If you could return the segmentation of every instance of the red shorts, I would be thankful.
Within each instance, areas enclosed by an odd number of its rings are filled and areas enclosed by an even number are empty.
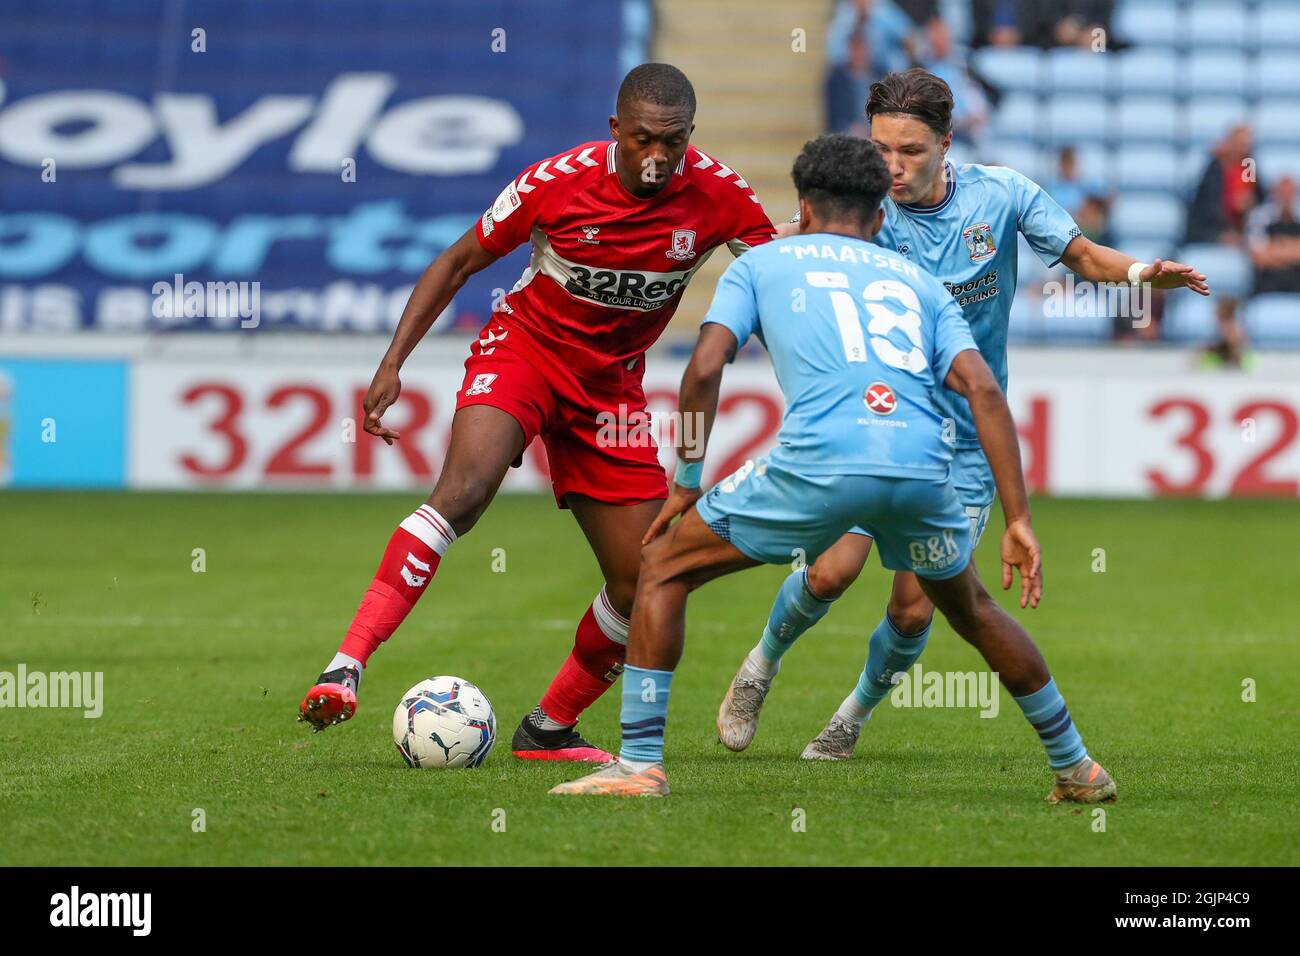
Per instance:
[[[641,379],[644,357],[637,357],[635,369],[613,375],[608,382],[597,383],[577,377],[569,367],[514,329],[508,330],[519,346],[514,348],[499,338],[502,330],[493,322],[497,339],[485,349],[482,337],[472,344],[462,388],[457,394],[456,409],[482,404],[501,409],[515,418],[523,430],[525,448],[539,435],[545,445],[555,498],[559,507],[566,508],[565,495],[576,492],[607,504],[628,505],[667,497],[667,478],[649,427],[635,427],[646,415],[646,401]],[[622,427],[630,420],[634,428]]]

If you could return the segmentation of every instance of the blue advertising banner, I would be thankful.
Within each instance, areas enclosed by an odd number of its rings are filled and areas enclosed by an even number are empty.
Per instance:
[[[125,362],[113,360],[0,359],[0,487],[86,487],[119,488],[125,485],[126,463],[127,373]]]
[[[0,1],[0,331],[309,329],[328,332],[383,331],[393,328],[414,282],[436,254],[459,237],[524,166],[581,141],[603,137],[621,75],[629,5],[612,0],[569,0],[563,3],[492,0],[47,0]],[[496,290],[512,286],[528,262],[522,249],[471,280],[437,330],[476,329],[486,320]]]

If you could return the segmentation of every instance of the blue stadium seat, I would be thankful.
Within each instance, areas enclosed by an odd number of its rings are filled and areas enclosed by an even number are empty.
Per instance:
[[[1017,236],[1017,263],[1018,285],[1040,285],[1049,271],[1037,254],[1031,248],[1023,236]]]
[[[1126,239],[1117,246],[1124,253],[1144,262],[1152,262],[1156,259],[1176,258],[1175,253],[1176,243],[1165,241],[1155,241],[1133,238],[1135,239]]]
[[[1182,192],[1183,185],[1179,163],[1179,152],[1172,145],[1158,144],[1122,145],[1116,154],[1114,164],[1116,185],[1123,190]]]
[[[1258,12],[1256,31],[1259,44],[1264,49],[1292,49],[1300,45],[1300,7],[1295,4],[1294,0],[1263,0]]]
[[[1188,244],[1177,251],[1176,260],[1191,264],[1206,275],[1212,290],[1216,295],[1242,298],[1250,294],[1253,284],[1253,267],[1247,254],[1240,249],[1214,244]]]
[[[1046,56],[1046,83],[1049,89],[1056,93],[1104,93],[1109,90],[1114,57],[1107,53],[1097,53],[1077,48],[1058,48],[1050,51]]]
[[[1192,48],[1225,47],[1243,50],[1253,47],[1255,42],[1255,23],[1249,5],[1239,0],[1233,2],[1212,1],[1195,3],[1184,13],[1183,35]]]
[[[993,138],[1026,141],[1035,141],[1042,135],[1042,110],[1037,97],[1021,93],[1007,95],[1000,103],[991,124],[991,131]]]
[[[1180,293],[1171,294],[1167,302],[1168,306],[1163,320],[1162,331],[1164,339],[1175,342],[1207,344],[1215,339],[1217,323],[1214,300],[1195,294]]]
[[[1300,57],[1294,52],[1287,53],[1265,52],[1259,57],[1254,66],[1254,90],[1262,98],[1279,95],[1300,98]]]
[[[1300,150],[1293,147],[1282,146],[1280,147],[1269,147],[1258,150],[1258,168],[1259,178],[1267,185],[1284,176],[1290,176],[1300,184]]]
[[[1255,134],[1256,142],[1260,147],[1290,144],[1300,145],[1300,99],[1273,99],[1262,102],[1255,118]]]
[[[1179,173],[1182,184],[1184,196],[1189,199],[1204,175],[1211,158],[1208,150],[1183,149],[1180,153]]]
[[[1038,93],[1042,89],[1041,74],[1041,52],[1035,47],[990,47],[980,48],[973,53],[971,62],[976,71],[990,83],[1002,90],[1012,92]]]
[[[1112,205],[1110,223],[1115,234],[1143,240],[1173,242],[1182,234],[1185,215],[1185,206],[1180,200],[1168,194],[1154,193],[1122,193]]]
[[[1188,54],[1185,63],[1185,87],[1193,101],[1199,96],[1219,94],[1244,95],[1251,89],[1250,61],[1243,53],[1235,51],[1198,51]]]
[[[1050,176],[1052,169],[1050,154],[1045,154],[1034,145],[1004,142],[1000,142],[986,155],[986,162],[1009,167],[1038,182]]]
[[[954,142],[947,152],[946,159],[956,167],[971,163],[975,163],[980,161],[974,150],[970,147],[961,143]]]
[[[1169,97],[1143,96],[1124,96],[1118,101],[1115,113],[1117,139],[1121,142],[1173,143],[1178,139],[1182,116],[1176,101]]]
[[[1183,17],[1180,8],[1171,0],[1130,0],[1117,9],[1113,21],[1113,27],[1117,35],[1126,42],[1136,45],[1159,45],[1174,46],[1179,42]]]
[[[1077,143],[1072,145],[1076,151],[1077,165],[1081,179],[1105,190],[1112,191],[1116,188],[1117,169],[1112,161],[1112,152],[1102,144]],[[1050,152],[1045,157],[1044,181],[1049,182],[1054,180],[1059,163],[1059,158],[1057,152]]]
[[[1044,318],[1039,290],[1033,290],[1023,285],[1021,289],[1014,297],[1010,311],[1008,327],[1008,337],[1011,342],[1018,343],[1036,342],[1042,339]]]
[[[1201,150],[1220,139],[1234,125],[1252,120],[1248,102],[1244,97],[1210,96],[1193,98],[1188,104],[1183,135],[1184,147],[1193,150]]]
[[[1257,296],[1248,303],[1245,312],[1245,323],[1248,337],[1253,344],[1261,346],[1277,345],[1288,346],[1300,346],[1300,293],[1268,293]]]
[[[1115,89],[1126,94],[1153,94],[1174,95],[1182,90],[1180,73],[1181,61],[1171,49],[1159,48],[1137,48],[1110,54],[1116,61],[1114,72]]]
[[[1103,95],[1065,94],[1051,98],[1047,103],[1046,124],[1050,142],[1054,144],[1101,143],[1108,139],[1111,133],[1109,101]]]

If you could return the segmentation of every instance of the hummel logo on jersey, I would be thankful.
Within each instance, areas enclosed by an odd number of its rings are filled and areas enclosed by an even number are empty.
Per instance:
[[[480,348],[480,354],[487,355],[492,354],[495,350],[496,343],[503,341],[508,335],[508,331],[499,326],[496,332],[489,329],[485,331],[478,341]]]
[[[864,402],[869,410],[878,415],[890,415],[897,409],[897,399],[891,388],[883,382],[875,382],[868,386],[864,393]]]
[[[670,249],[664,254],[668,257],[680,261],[695,258],[697,254],[694,250],[696,235],[695,230],[687,229],[675,229],[672,233],[670,245]]]
[[[406,560],[401,569],[401,574],[408,586],[415,588],[423,586],[429,580],[428,573],[431,568],[430,564],[426,563],[415,557],[412,553],[408,552]],[[416,575],[408,568],[407,564],[413,565],[418,570],[425,572],[425,575]]]
[[[465,390],[465,395],[468,396],[487,394],[491,392],[491,385],[499,376],[495,373],[481,373],[476,375],[470,386]]]
[[[595,237],[599,231],[599,227],[591,226],[584,226],[581,227],[585,237],[582,242],[596,244],[600,242]]]

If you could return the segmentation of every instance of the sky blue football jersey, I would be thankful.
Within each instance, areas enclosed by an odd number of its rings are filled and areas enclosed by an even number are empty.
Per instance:
[[[754,334],[765,344],[786,402],[785,418],[769,461],[802,474],[866,474],[901,477],[945,478],[953,449],[944,432],[944,418],[932,401],[932,393],[946,391],[943,381],[956,354],[977,347],[960,307],[940,282],[900,255],[864,240],[832,234],[811,234],[781,239],[753,248],[730,265],[720,280],[705,321],[728,327],[741,346]]]
[[[885,198],[885,223],[873,241],[886,248],[894,250],[940,279],[963,310],[978,347],[1005,392],[1007,381],[1007,341],[1009,318],[1017,280],[1017,233],[1023,234],[1031,247],[1049,267],[1059,261],[1070,241],[1082,233],[1071,216],[1036,183],[1011,168],[970,164],[957,167],[946,165],[947,190],[943,200],[932,206],[905,205]],[[942,388],[934,394],[940,412],[956,421],[957,447],[979,447],[968,403],[960,395]]]

